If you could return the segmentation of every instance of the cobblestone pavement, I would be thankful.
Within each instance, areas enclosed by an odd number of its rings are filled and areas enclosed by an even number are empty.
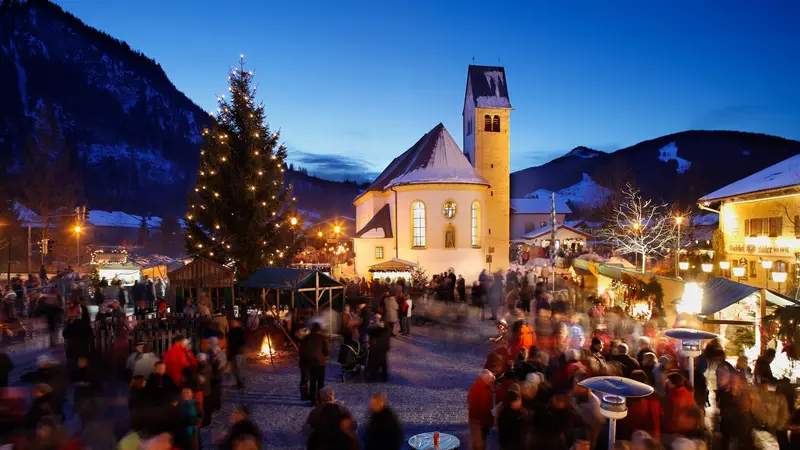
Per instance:
[[[327,366],[326,384],[334,389],[336,397],[350,409],[360,424],[366,424],[368,397],[379,390],[387,394],[391,407],[395,410],[404,426],[406,437],[425,431],[441,431],[457,436],[467,449],[466,404],[467,391],[483,364],[490,345],[487,338],[495,333],[490,321],[470,326],[433,326],[415,327],[413,336],[393,338],[389,359],[389,381],[385,383],[365,383],[361,377],[349,378],[342,384],[340,377],[340,366],[334,362]],[[223,433],[226,427],[225,422],[235,404],[250,404],[254,419],[264,430],[266,449],[305,449],[305,438],[300,431],[311,409],[308,403],[299,401],[299,374],[294,361],[285,361],[270,367],[269,360],[250,364],[246,371],[247,390],[241,391],[227,391],[223,409],[215,418],[210,430],[212,434]],[[205,432],[205,442],[209,442],[210,434]]]

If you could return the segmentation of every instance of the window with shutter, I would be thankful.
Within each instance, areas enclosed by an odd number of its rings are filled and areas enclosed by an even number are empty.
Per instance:
[[[744,236],[749,237],[751,236],[750,231],[751,230],[750,225],[750,219],[745,219],[744,222],[744,226],[745,230],[744,232]]]
[[[775,217],[772,217],[768,218],[768,236],[771,237],[776,237],[779,235],[778,228],[778,219],[780,218]]]
[[[492,119],[490,115],[485,115],[484,120],[485,121],[484,126],[484,131],[488,131],[491,132],[492,130]]]
[[[493,118],[493,127],[492,131],[495,132],[500,132],[500,119],[498,115],[495,115]]]
[[[800,239],[800,215],[796,215],[794,218],[794,231],[795,237]]]

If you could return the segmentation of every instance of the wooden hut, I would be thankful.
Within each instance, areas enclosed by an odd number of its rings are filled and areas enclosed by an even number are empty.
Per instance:
[[[168,273],[169,283],[169,304],[180,313],[187,298],[197,299],[200,292],[205,292],[212,301],[213,307],[217,309],[224,305],[228,311],[233,311],[234,289],[234,271],[220,264],[204,258],[197,257],[190,263]]]

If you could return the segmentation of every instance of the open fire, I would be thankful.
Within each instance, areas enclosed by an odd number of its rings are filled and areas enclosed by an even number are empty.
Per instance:
[[[275,352],[271,345],[270,339],[266,333],[263,339],[260,350],[259,357],[267,357],[275,354]]]

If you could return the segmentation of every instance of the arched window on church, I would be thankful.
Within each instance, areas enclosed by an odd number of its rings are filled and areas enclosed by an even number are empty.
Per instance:
[[[496,114],[493,118],[492,131],[495,132],[500,132],[500,117],[497,115]]]
[[[426,225],[425,206],[423,202],[419,201],[412,202],[412,246],[416,248],[424,248],[426,245]]]
[[[487,114],[484,118],[484,131],[492,132],[492,118],[491,116]]]
[[[474,249],[480,247],[480,206],[478,202],[474,201],[471,206],[471,245]]]

